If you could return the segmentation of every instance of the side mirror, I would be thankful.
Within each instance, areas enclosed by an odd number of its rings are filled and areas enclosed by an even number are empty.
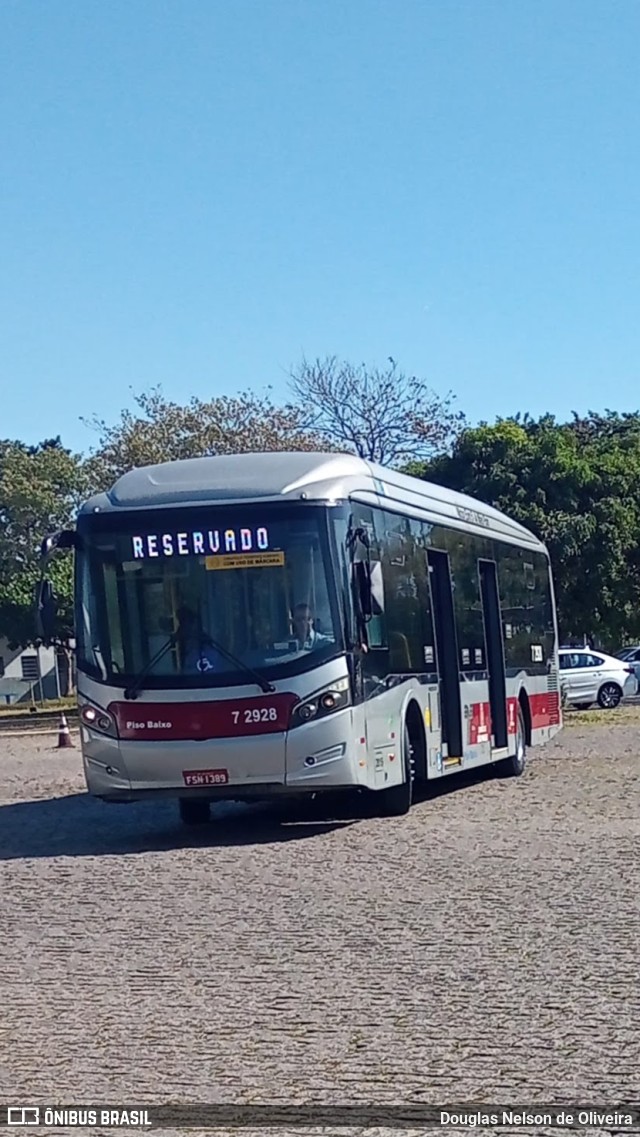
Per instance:
[[[382,571],[382,565],[380,561],[372,561],[370,562],[355,562],[353,566],[354,580],[362,616],[368,621],[373,617],[383,615],[385,608],[384,585]]]
[[[366,621],[370,620],[373,614],[372,605],[372,594],[369,567],[365,562],[355,562],[353,566],[354,580],[360,607],[361,614]]]
[[[79,547],[79,540],[77,532],[74,530],[62,530],[58,536],[56,547],[59,549],[67,549],[71,548],[76,549]]]
[[[60,549],[79,548],[79,542],[78,534],[73,530],[63,530],[48,536],[42,542],[40,548],[41,556],[44,560],[54,551]]]
[[[57,612],[57,604],[51,581],[43,578],[38,585],[36,591],[36,624],[38,636],[46,641],[51,641],[54,635]]]
[[[382,569],[382,563],[379,561],[372,561],[370,566],[371,576],[370,582],[372,613],[374,616],[383,614],[385,609],[384,585]]]
[[[369,536],[363,527],[350,527],[347,539],[347,547],[351,563],[352,580],[361,618],[366,624],[373,616],[372,604],[370,548]]]

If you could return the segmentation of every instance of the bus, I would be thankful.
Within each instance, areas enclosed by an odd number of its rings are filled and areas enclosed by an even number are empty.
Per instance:
[[[182,822],[189,825],[207,822],[212,801],[285,801],[331,792],[358,793],[381,815],[406,815],[421,784],[489,764],[510,777],[523,774],[528,749],[552,738],[562,728],[558,667],[558,634],[551,567],[546,547],[523,526],[481,501],[342,453],[270,452],[195,458],[133,469],[80,507],[74,527],[45,538],[42,544],[43,574],[37,598],[41,633],[46,639],[55,614],[55,598],[45,565],[57,549],[74,549],[77,691],[83,765],[88,792],[107,803],[176,798]]]

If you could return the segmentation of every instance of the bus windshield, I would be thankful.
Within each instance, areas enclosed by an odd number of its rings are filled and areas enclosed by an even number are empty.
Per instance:
[[[126,687],[145,669],[145,688],[222,686],[256,682],[244,668],[272,678],[305,670],[342,652],[343,642],[333,584],[325,511],[310,508],[291,514],[263,512],[259,518],[243,511],[238,526],[226,510],[207,509],[206,514],[193,510],[148,512],[125,523],[113,515],[84,524],[78,562],[77,594],[78,666],[97,679]]]

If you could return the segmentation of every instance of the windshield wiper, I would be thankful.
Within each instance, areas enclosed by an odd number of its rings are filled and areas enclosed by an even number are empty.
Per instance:
[[[124,698],[134,700],[140,691],[141,685],[153,668],[175,644],[177,638],[174,633],[167,640],[134,679],[132,684],[124,690]]]
[[[234,664],[239,670],[253,677],[264,693],[273,693],[276,689],[274,685],[268,681],[250,666],[239,659],[217,641],[207,634],[200,638],[200,648],[201,652],[204,645],[208,645],[212,647]]]
[[[277,689],[256,671],[248,665],[236,657],[218,642],[206,634],[200,638],[199,643],[201,653],[204,646],[208,644],[229,660],[241,671],[251,676],[265,693],[273,693]],[[140,692],[142,684],[153,668],[164,656],[177,641],[177,636],[174,634],[167,640],[134,679],[132,684],[124,690],[124,698],[134,700]]]

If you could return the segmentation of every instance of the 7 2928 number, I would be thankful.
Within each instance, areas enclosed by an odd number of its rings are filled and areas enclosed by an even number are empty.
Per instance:
[[[245,724],[277,721],[278,717],[278,711],[276,707],[265,707],[261,708],[250,708],[243,711],[238,710],[232,711],[232,715],[234,724],[240,723],[241,719]]]

